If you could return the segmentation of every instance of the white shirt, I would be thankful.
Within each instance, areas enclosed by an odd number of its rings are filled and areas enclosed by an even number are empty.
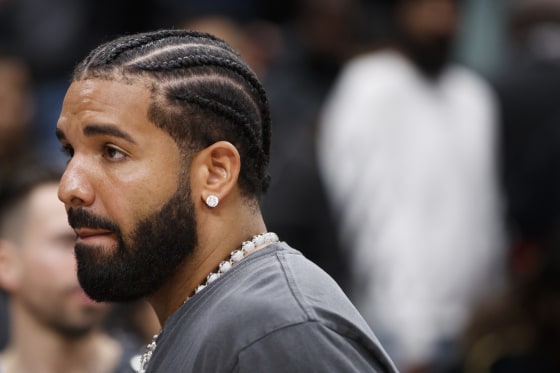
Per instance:
[[[453,340],[461,330],[475,301],[501,278],[503,239],[501,216],[501,197],[497,185],[495,134],[497,122],[495,101],[488,86],[470,71],[457,66],[449,67],[438,80],[428,80],[409,62],[396,52],[384,51],[358,57],[346,66],[325,103],[320,119],[318,154],[321,172],[340,223],[342,243],[349,251],[356,286],[352,291],[352,299],[385,344],[399,368],[433,358],[441,341]]]

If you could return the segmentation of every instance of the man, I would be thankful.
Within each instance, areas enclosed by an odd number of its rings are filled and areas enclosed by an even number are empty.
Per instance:
[[[7,176],[14,164],[14,157],[18,156],[22,148],[26,149],[25,155],[28,156],[31,143],[29,133],[32,109],[31,91],[31,73],[29,68],[23,60],[10,48],[0,43],[0,187],[6,183]],[[5,294],[0,290],[0,350],[5,346],[7,339],[7,310]]]
[[[0,187],[8,182],[8,176],[17,164],[13,159],[20,158],[29,158],[34,154],[38,154],[38,142],[32,130],[32,124],[35,108],[32,72],[27,62],[11,46],[3,45],[0,41]]]
[[[502,292],[483,303],[472,317],[465,334],[456,372],[474,368],[480,371],[494,372],[513,371],[560,372],[560,356],[557,349],[560,344],[560,308],[556,306],[560,299],[560,182],[560,114],[558,110],[557,98],[560,93],[560,2],[556,0],[513,0],[507,24],[511,50],[506,64],[493,79],[501,108],[501,167],[506,203],[508,236],[507,259],[508,280]],[[481,352],[493,350],[490,355]]]
[[[68,225],[64,208],[57,199],[58,180],[61,174],[31,167],[11,179],[11,188],[3,184],[2,205],[0,217],[0,287],[9,295],[10,325],[10,337],[6,347],[0,354],[0,372],[5,373],[28,372],[132,372],[129,360],[130,355],[125,354],[119,343],[101,330],[109,305],[94,302],[81,290],[76,274],[76,266],[72,249],[75,235]]]
[[[70,223],[77,235],[75,247],[80,285],[97,301],[122,301],[145,297],[153,307],[163,328],[142,357],[141,372],[177,372],[396,371],[365,321],[329,276],[267,230],[259,209],[259,198],[266,189],[271,129],[266,95],[254,73],[226,43],[208,34],[181,30],[163,30],[126,36],[99,46],[77,67],[65,98],[56,132],[70,158],[59,187],[59,198],[65,203]]]
[[[356,58],[347,64],[324,105],[318,143],[320,166],[333,207],[340,221],[342,239],[351,259],[352,288],[351,298],[369,323],[376,326],[376,332],[401,371],[426,371],[449,358],[458,335],[475,302],[495,288],[500,278],[503,239],[501,210],[495,163],[496,103],[487,84],[469,70],[450,62],[450,54],[460,17],[459,0],[387,0],[386,4],[392,15],[391,39],[384,48]]]

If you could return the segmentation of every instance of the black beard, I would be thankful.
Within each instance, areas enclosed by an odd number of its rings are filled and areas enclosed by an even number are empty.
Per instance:
[[[422,41],[416,40],[412,37],[401,34],[400,37],[400,43],[406,53],[423,74],[431,78],[437,78],[447,65],[450,59],[452,44],[452,38],[443,36],[439,38],[434,38],[431,40]]]
[[[160,210],[140,221],[131,235],[130,240],[125,241],[119,227],[109,220],[91,214],[82,208],[68,210],[69,223],[73,228],[84,227],[106,229],[114,233],[118,241],[117,248],[109,255],[105,249],[77,243],[75,249],[78,277],[80,284],[88,296],[97,301],[119,302],[136,300],[152,294],[161,287],[174,275],[181,264],[194,250],[197,243],[196,222],[193,203],[190,197],[190,188],[180,185],[178,190],[165,204]]]

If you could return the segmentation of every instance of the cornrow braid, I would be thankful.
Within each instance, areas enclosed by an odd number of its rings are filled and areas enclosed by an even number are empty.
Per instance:
[[[252,129],[250,125],[248,125],[249,119],[234,108],[214,100],[207,99],[198,95],[184,94],[178,94],[174,97],[182,101],[194,104],[200,107],[225,118],[237,128],[241,129],[244,136],[250,140],[250,146],[247,151],[253,156],[256,161],[267,159],[267,157],[258,145],[258,136]],[[205,141],[209,146],[216,141],[216,136],[206,135]],[[257,175],[268,183],[267,175],[264,173]],[[265,172],[265,168],[258,168],[261,172]],[[242,164],[242,167],[246,167],[246,164]]]
[[[251,141],[255,153],[262,153],[262,149],[257,145],[258,143],[257,135],[248,124],[248,118],[244,115],[236,110],[236,109],[216,101],[210,100],[197,95],[181,94],[175,95],[175,97],[186,102],[192,103],[202,108],[207,109],[230,120],[233,124],[237,124],[238,126]],[[259,154],[263,157],[264,157],[264,154]]]
[[[269,181],[267,170],[270,156],[271,124],[267,96],[257,76],[234,49],[224,41],[210,34],[188,30],[160,30],[121,37],[101,45],[90,53],[74,70],[73,80],[92,79],[121,80],[128,83],[141,82],[150,86],[152,90],[152,102],[148,111],[149,118],[155,125],[167,131],[181,148],[190,152],[200,150],[217,141],[228,141],[235,145],[240,154],[242,163],[239,181],[240,189],[247,195],[259,198],[268,187]]]
[[[128,37],[123,37],[112,42],[112,47],[109,49],[107,44],[102,44],[87,56],[83,63],[83,67],[89,65],[94,66],[104,64],[110,64],[123,53],[139,47],[148,45],[155,42],[176,37],[178,38],[185,37],[185,30],[162,30],[156,33],[146,33]],[[233,53],[238,54],[231,47],[221,40],[210,34],[193,31],[189,31],[188,36],[192,39],[211,39],[223,48],[228,50]]]
[[[263,126],[268,126],[268,128],[263,128],[263,131],[270,132],[270,114],[268,108],[268,102],[266,93],[255,74],[243,63],[225,57],[210,55],[190,55],[178,57],[174,59],[163,61],[159,64],[154,62],[144,63],[138,63],[134,66],[140,70],[155,71],[159,71],[167,69],[193,68],[203,66],[212,66],[221,67],[229,70],[238,75],[247,81],[252,89],[257,95],[261,101],[262,107],[267,109],[262,112],[263,120]],[[270,148],[270,137],[263,137],[263,147]]]

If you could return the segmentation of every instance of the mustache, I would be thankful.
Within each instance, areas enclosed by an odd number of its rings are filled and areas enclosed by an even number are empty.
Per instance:
[[[98,216],[87,211],[83,208],[71,208],[67,210],[68,221],[69,225],[74,229],[81,228],[102,229],[110,231],[114,233],[120,234],[120,229],[117,224],[110,220],[109,219]]]

